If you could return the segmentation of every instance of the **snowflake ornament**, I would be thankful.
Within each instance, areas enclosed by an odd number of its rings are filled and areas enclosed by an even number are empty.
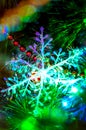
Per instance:
[[[52,51],[52,45],[51,43],[53,39],[48,35],[49,34],[44,35],[44,29],[45,28],[41,27],[40,32],[36,32],[35,42],[33,45],[29,45],[24,53],[20,53],[17,57],[13,59],[9,62],[9,66],[8,68],[12,70],[14,72],[13,77],[9,77],[7,80],[5,77],[7,88],[1,91],[1,92],[5,94],[3,95],[8,97],[17,98],[21,96],[22,98],[27,97],[29,106],[34,110],[32,111],[37,111],[39,107],[40,109],[49,105],[53,107],[54,106],[59,107],[62,109],[69,111],[76,111],[76,103],[77,104],[79,104],[79,109],[80,107],[81,109],[80,104],[83,104],[83,100],[80,96],[81,93],[83,93],[83,86],[85,86],[86,82],[86,77],[84,76],[80,76],[81,71],[80,66],[81,68],[80,64],[84,61],[83,54],[83,49],[72,49],[66,52],[63,52],[61,47],[58,51]],[[76,75],[72,74],[73,70],[78,73]],[[80,109],[78,110],[80,113]],[[76,112],[75,113],[77,116]]]

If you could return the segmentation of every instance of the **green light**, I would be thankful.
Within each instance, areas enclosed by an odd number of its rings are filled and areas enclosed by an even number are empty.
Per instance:
[[[86,25],[86,18],[84,18],[83,21]]]
[[[37,122],[35,118],[31,117],[28,118],[22,122],[21,126],[21,130],[37,130],[39,129],[35,127],[37,127]]]

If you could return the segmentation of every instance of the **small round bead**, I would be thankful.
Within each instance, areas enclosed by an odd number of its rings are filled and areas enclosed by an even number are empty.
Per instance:
[[[35,55],[33,58],[34,63],[37,59],[37,57]]]
[[[11,40],[13,40],[13,36],[9,35],[8,34],[8,39]]]
[[[26,50],[26,48],[21,46],[20,49],[20,51],[25,52]]]
[[[26,56],[30,57],[32,54],[30,51],[27,51],[26,54]]]
[[[19,44],[19,42],[15,41],[13,42],[14,46],[18,46]]]
[[[39,76],[37,79],[39,82],[41,80]]]

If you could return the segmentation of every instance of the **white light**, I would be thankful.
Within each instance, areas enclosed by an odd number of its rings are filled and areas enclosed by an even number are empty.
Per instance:
[[[78,89],[76,87],[72,87],[71,90],[71,92],[76,93],[78,92]]]
[[[67,105],[68,105],[66,101],[65,101],[62,103],[65,108]]]
[[[40,73],[41,75],[46,76],[46,70],[44,69],[40,71]]]

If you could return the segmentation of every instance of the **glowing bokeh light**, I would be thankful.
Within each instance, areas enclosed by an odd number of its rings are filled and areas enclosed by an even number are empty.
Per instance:
[[[62,104],[65,108],[68,104],[66,101],[63,101]]]
[[[24,1],[22,0],[15,8],[6,10],[4,13],[3,17],[0,18],[0,28],[3,28],[1,29],[0,30],[0,41],[4,41],[2,40],[6,39],[6,37],[3,32],[5,26],[7,26],[8,29],[6,33],[8,33],[18,31],[22,29],[23,29],[23,25],[21,24],[25,23],[24,24],[31,21],[32,17],[34,20],[36,17],[37,10],[39,6],[42,6],[48,3],[50,0],[40,0],[42,1],[36,0],[28,0]],[[35,17],[34,15],[35,13]]]
[[[21,130],[36,130],[34,129],[38,130],[37,127],[37,122],[35,118],[33,117],[28,117],[28,118],[24,120],[21,124]]]
[[[71,91],[71,92],[76,93],[78,92],[78,89],[77,88],[72,86]]]

